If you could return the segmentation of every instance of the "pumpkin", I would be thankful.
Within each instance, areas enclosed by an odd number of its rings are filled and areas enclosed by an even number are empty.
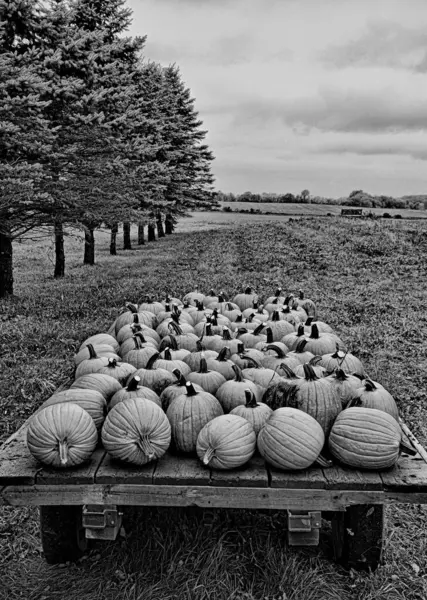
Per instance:
[[[164,305],[160,302],[154,300],[150,295],[146,295],[143,299],[138,305],[138,313],[151,313],[155,315],[164,311]]]
[[[286,345],[290,350],[294,350],[297,346],[300,341],[303,340],[305,341],[305,336],[306,332],[305,328],[303,324],[299,324],[297,330],[293,332],[287,334],[282,337],[280,341]],[[311,326],[310,329],[311,332]]]
[[[61,403],[71,403],[76,404],[85,410],[92,418],[98,430],[102,427],[107,411],[107,404],[105,398],[101,393],[94,390],[86,389],[74,388],[57,392],[45,401],[39,410],[42,410],[46,407]]]
[[[348,352],[344,352],[338,348],[337,348],[335,352],[326,354],[322,356],[322,360],[318,363],[324,367],[329,374],[334,372],[337,367],[347,373],[356,373],[364,377],[365,375],[364,368],[360,360],[352,354]]]
[[[158,355],[153,355],[148,362],[145,368],[142,368],[135,371],[134,375],[140,376],[141,384],[153,390],[160,396],[164,389],[170,384],[175,382],[175,377],[171,371],[156,366]]]
[[[261,388],[262,393],[271,383],[279,381],[281,379],[281,375],[273,369],[265,367],[259,366],[252,366],[242,370],[242,374],[244,378],[250,380]]]
[[[172,296],[168,293],[165,296],[165,297],[161,302],[164,306],[169,305],[175,304],[178,306],[183,306],[183,303],[179,298]]]
[[[223,347],[216,357],[206,357],[207,369],[219,372],[227,380],[233,379],[235,375],[233,369],[233,365],[236,364],[227,357],[230,356],[230,351],[228,347]]]
[[[236,321],[239,316],[241,316],[241,311],[237,304],[230,302],[226,302],[219,305],[218,309],[221,314],[226,317],[232,322]]]
[[[191,353],[182,360],[189,366],[191,371],[198,371],[200,368],[200,362],[203,353],[206,360],[211,358],[215,358],[219,355],[216,351],[212,350],[206,350],[205,347],[199,339],[197,342],[197,350]]]
[[[94,335],[93,335],[86,339],[79,347],[79,351],[85,347],[90,344],[94,346],[105,345],[111,346],[113,349],[113,351],[117,353],[119,349],[119,344],[115,337],[107,333],[99,333]]]
[[[99,371],[102,368],[108,365],[109,358],[105,356],[98,356],[94,349],[90,344],[87,348],[89,349],[90,355],[88,359],[83,360],[77,365],[75,373],[75,379],[87,374]],[[112,361],[115,358],[111,357]]]
[[[128,363],[124,362],[119,362],[114,358],[108,360],[107,364],[97,370],[98,373],[105,374],[109,375],[116,379],[123,385],[125,384],[129,376],[136,372],[136,368],[132,365]]]
[[[167,346],[164,351],[164,357],[163,359],[159,353],[154,363],[154,368],[161,368],[166,370],[172,372],[177,369],[182,372],[184,376],[187,376],[191,371],[190,367],[183,361],[178,359],[173,359],[169,348]]]
[[[231,355],[230,360],[242,369],[250,367],[254,365],[259,366],[264,358],[265,354],[261,351],[254,348],[245,349],[243,342],[239,342],[236,353]]]
[[[226,378],[217,371],[211,370],[208,369],[205,357],[202,356],[200,360],[200,367],[198,372],[191,372],[187,377],[188,381],[195,383],[199,385],[206,391],[216,396],[217,389],[226,382]]]
[[[134,335],[125,339],[121,344],[120,348],[119,355],[124,358],[127,354],[129,352],[136,349],[151,347],[157,350],[159,344],[152,338],[148,336],[144,335],[143,331],[135,331]]]
[[[295,358],[288,358],[287,354],[278,343],[268,345],[264,349],[264,355],[260,362],[262,366],[275,370],[279,366],[283,363],[288,364],[289,368],[293,368],[297,365],[301,363]]]
[[[212,288],[208,293],[208,294],[204,296],[202,300],[202,304],[206,307],[209,307],[209,305],[213,305],[215,306],[217,305],[219,301],[219,297]]]
[[[353,407],[343,410],[337,417],[331,430],[328,443],[331,454],[342,463],[351,467],[378,470],[388,468],[394,465],[398,459],[401,440],[401,430],[399,424],[390,414],[374,408]]]
[[[304,376],[290,392],[286,401],[286,405],[306,412],[318,421],[326,434],[328,434],[337,415],[342,409],[341,401],[335,389],[327,378],[318,378],[310,364],[303,365],[304,372]]]
[[[139,313],[137,307],[131,303],[127,303],[126,306],[127,310],[118,317],[115,322],[114,327],[116,336],[125,325],[129,325],[133,323],[137,323],[151,327],[156,324],[156,318],[154,314],[147,315],[147,313]]]
[[[328,377],[332,384],[335,388],[341,401],[343,408],[345,408],[349,402],[353,400],[357,397],[356,393],[363,385],[360,379],[356,375],[346,373],[341,369],[338,368]]]
[[[287,354],[287,358],[297,359],[299,363],[304,364],[309,362],[313,359],[315,355],[313,353],[306,350],[307,340],[304,338],[298,341],[294,349]]]
[[[224,412],[228,413],[240,404],[245,404],[246,402],[245,390],[248,389],[254,393],[257,399],[261,398],[262,393],[259,387],[251,381],[243,377],[241,369],[235,365],[234,365],[233,369],[235,376],[233,380],[224,381],[218,388],[215,395],[220,402]]]
[[[284,364],[280,370],[282,376],[268,385],[262,397],[262,401],[274,410],[278,408],[287,406],[289,395],[293,395],[295,391],[294,388],[300,383],[302,379],[296,376],[292,369]]]
[[[265,324],[261,323],[251,332],[244,328],[239,328],[237,331],[236,338],[244,344],[246,348],[255,348],[256,344],[260,342],[264,342],[267,340],[267,336],[262,333]]]
[[[153,402],[140,398],[131,398],[117,404],[108,414],[101,432],[102,440],[104,447],[113,459],[137,465],[143,465],[162,456],[169,447],[171,440],[171,430],[169,422],[163,410]]]
[[[311,330],[311,325],[315,322],[319,332],[328,333],[334,333],[334,331],[331,326],[330,326],[326,323],[315,318],[310,316],[311,317],[308,317],[304,324],[304,328],[307,333],[310,334]]]
[[[163,410],[166,412],[169,406],[174,399],[179,396],[186,392],[186,385],[187,381],[183,374],[177,369],[173,371],[173,375],[176,377],[176,381],[167,386],[162,392],[160,396],[160,399]],[[204,391],[202,387],[196,384],[192,384],[194,389],[197,391]]]
[[[167,410],[166,414],[171,426],[172,436],[177,450],[184,452],[195,452],[198,435],[201,429],[210,421],[214,418],[223,414],[223,410],[218,400],[211,394],[203,390],[197,391],[191,382],[186,382],[186,393],[182,393],[171,402]]]
[[[360,388],[355,392],[355,397],[351,402],[351,406],[361,406],[365,408],[373,408],[381,410],[389,414],[397,420],[399,417],[399,413],[397,405],[392,395],[383,387],[369,379],[366,379]]]
[[[264,403],[258,403],[254,393],[248,388],[245,391],[246,404],[237,406],[229,414],[235,414],[244,418],[252,425],[256,435],[257,435],[262,427],[274,411]]]
[[[196,286],[193,291],[188,293],[184,296],[182,300],[185,305],[187,303],[194,306],[198,302],[202,303],[203,305],[204,294],[200,292],[197,286]]]
[[[299,294],[295,301],[297,305],[302,307],[309,317],[312,317],[316,318],[317,312],[316,305],[313,300],[309,298],[305,298],[304,291],[300,288]]]
[[[322,428],[318,422],[308,414],[295,408],[286,407],[275,410],[260,431],[258,436],[257,445],[260,452],[266,462],[277,468],[287,470],[301,470],[310,467],[318,458],[325,442],[325,436]]]
[[[315,322],[312,324],[310,337],[306,338],[307,342],[305,350],[320,356],[326,354],[335,352],[336,348],[344,349],[344,344],[335,334],[327,333],[320,333]]]
[[[192,352],[197,350],[197,346],[198,338],[195,334],[190,332],[184,333],[180,326],[173,321],[169,322],[169,327],[171,332],[163,338],[160,344],[159,349],[160,352],[164,350],[167,347],[174,347],[175,343],[178,349],[186,349]],[[170,339],[173,335],[175,339],[172,342]]]
[[[144,338],[141,334],[137,334],[132,338],[126,340],[123,345],[123,361],[134,366],[137,369],[145,367],[152,356],[159,356],[157,348],[153,344],[149,343],[143,342]],[[132,342],[133,348],[129,347]],[[128,348],[127,352],[124,351]]]
[[[135,375],[130,378],[126,387],[116,392],[112,398],[108,407],[110,411],[114,407],[119,403],[131,398],[143,398],[152,401],[161,407],[162,405],[160,398],[154,391],[147,387],[140,385],[140,376]]]
[[[237,415],[231,415],[229,414],[216,417],[210,421],[201,429],[197,439],[196,447],[197,455],[204,465],[216,469],[224,470],[231,469],[241,466],[250,460],[256,449],[256,435],[252,426],[247,420]]]
[[[162,338],[170,333],[174,333],[172,323],[176,324],[184,334],[187,333],[195,333],[194,327],[187,321],[185,319],[181,320],[177,314],[172,314],[171,318],[164,320],[156,329],[156,333]]]
[[[121,328],[117,335],[117,339],[121,346],[121,351],[125,341],[129,338],[131,338],[138,333],[141,333],[145,339],[146,342],[150,342],[157,346],[160,344],[161,340],[160,336],[156,332],[155,330],[148,326],[137,323],[128,324]]]
[[[260,322],[267,322],[270,318],[269,312],[265,310],[263,306],[258,304],[258,302],[254,302],[252,308],[245,309],[242,313],[243,318],[247,318],[251,316],[256,320]]]
[[[115,393],[122,388],[121,384],[114,378],[105,374],[91,373],[80,377],[71,384],[70,389],[74,389],[74,388],[94,390],[102,394],[107,402],[108,402]]]
[[[251,287],[247,287],[244,291],[244,293],[240,293],[236,295],[233,299],[233,303],[237,305],[241,312],[248,308],[252,307],[253,303],[258,300],[257,294],[252,291]]]
[[[321,365],[321,357],[315,355],[307,364],[311,365],[316,376],[320,378],[327,376],[327,372],[324,366]],[[304,369],[304,364],[299,363],[294,366],[289,365],[296,375],[303,378],[305,374]],[[296,362],[297,359],[292,359]]]
[[[255,346],[255,350],[265,351],[266,347],[270,345],[274,344],[278,347],[284,352],[288,352],[289,349],[287,345],[279,341],[275,341],[273,334],[273,329],[267,324],[265,330],[266,340],[258,342]]]
[[[58,468],[77,466],[89,459],[98,442],[98,435],[96,427],[92,418],[82,407],[70,402],[51,405],[44,408],[36,413],[30,418],[27,431],[27,445],[30,452],[41,463]]]

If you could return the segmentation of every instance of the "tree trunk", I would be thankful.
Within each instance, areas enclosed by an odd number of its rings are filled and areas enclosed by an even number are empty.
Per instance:
[[[117,255],[117,249],[116,242],[118,230],[118,224],[116,223],[111,226],[110,243],[110,255]]]
[[[165,233],[168,235],[173,233],[174,229],[174,224],[173,220],[172,215],[168,213],[165,218]]]
[[[63,224],[60,219],[56,219],[54,225],[55,247],[55,259],[54,278],[60,278],[64,277],[65,273],[65,263],[64,240]]]
[[[148,224],[148,241],[156,241],[155,232],[155,224],[152,222]]]
[[[85,241],[84,260],[84,264],[95,265],[95,249],[94,226],[86,226],[85,229]]]
[[[138,245],[143,245],[145,244],[144,229],[144,224],[145,223],[141,222],[138,225]]]
[[[131,226],[129,222],[125,222],[124,224],[123,222],[123,249],[126,250],[131,250],[132,248],[131,243],[131,239],[130,235],[131,231]]]
[[[3,233],[0,233],[0,298],[13,294],[13,263],[12,258],[13,254],[12,249],[12,239]]]
[[[165,234],[163,226],[162,217],[161,213],[160,212],[157,214],[156,221],[158,238],[165,237]]]

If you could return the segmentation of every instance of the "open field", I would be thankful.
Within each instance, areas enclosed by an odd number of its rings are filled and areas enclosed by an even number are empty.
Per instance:
[[[15,245],[15,297],[0,301],[0,442],[7,438],[73,371],[73,354],[83,339],[110,326],[125,300],[137,302],[147,292],[161,297],[167,290],[180,297],[198,284],[201,289],[225,289],[231,296],[250,283],[262,296],[270,295],[278,284],[290,292],[301,288],[318,304],[320,318],[331,324],[353,352],[363,361],[370,376],[385,385],[397,399],[403,418],[426,446],[427,436],[427,229],[423,221],[326,219],[297,219],[290,222],[271,218],[257,222],[258,216],[219,214],[228,217],[216,231],[212,213],[200,213],[179,223],[177,233],[154,243],[109,257],[107,234],[97,231],[96,266],[82,266],[83,246],[80,236],[66,238],[66,277],[60,282],[53,280],[53,249],[51,240]],[[425,600],[427,596],[427,506],[393,505],[387,509],[385,563],[373,574],[347,573],[331,561],[330,538],[325,530],[319,549],[288,550],[281,534],[282,516],[241,511],[189,511],[170,509],[132,511],[127,520],[127,536],[114,543],[99,544],[77,565],[47,566],[42,556],[38,533],[37,509],[0,507],[0,600],[52,600],[65,597],[69,600],[267,600]]]
[[[229,207],[233,210],[245,210],[258,209],[262,212],[269,212],[293,216],[305,215],[310,216],[319,216],[336,215],[340,215],[342,208],[352,208],[335,205],[312,204],[290,203],[273,203],[267,202],[263,203],[239,202],[221,202],[221,208]],[[381,216],[385,213],[389,213],[393,217],[398,214],[403,218],[427,218],[427,210],[392,209],[380,208],[363,208],[363,213],[367,213],[371,212]]]

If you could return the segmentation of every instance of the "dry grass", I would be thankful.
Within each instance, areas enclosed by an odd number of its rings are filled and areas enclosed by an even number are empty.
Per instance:
[[[126,299],[136,301],[147,291],[159,295],[168,290],[180,296],[198,284],[203,290],[213,285],[232,294],[248,283],[267,295],[280,283],[288,289],[304,288],[318,304],[321,317],[332,324],[364,362],[370,374],[388,387],[398,400],[404,418],[425,443],[427,437],[426,368],[427,344],[427,234],[421,222],[325,220],[308,219],[286,223],[270,220],[268,225],[230,226],[215,232],[181,233],[111,258],[104,234],[98,233],[97,266],[81,266],[83,247],[79,238],[67,239],[67,275],[61,283],[52,280],[52,249],[47,241],[16,247],[16,297],[0,303],[0,366],[2,381],[0,396],[0,441],[13,432],[72,371],[72,354],[84,337],[107,328]],[[187,599],[280,600],[423,600],[427,599],[427,512],[425,507],[395,505],[387,509],[385,563],[373,574],[347,573],[333,563],[327,526],[319,548],[299,550],[286,548],[283,536],[283,516],[278,513],[268,515],[247,511],[155,509],[133,510],[127,515],[126,536],[113,543],[99,544],[79,564],[50,567],[42,559],[36,508],[0,508],[0,599],[141,600]]]

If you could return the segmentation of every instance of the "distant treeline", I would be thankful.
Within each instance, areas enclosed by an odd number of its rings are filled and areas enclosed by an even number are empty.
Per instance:
[[[355,206],[369,208],[389,208],[422,210],[427,208],[427,195],[410,195],[399,198],[395,198],[387,195],[372,195],[362,190],[354,190],[348,196],[339,198],[334,198],[311,195],[308,190],[304,190],[299,194],[295,195],[291,193],[282,194],[268,193],[257,194],[248,191],[241,194],[226,193],[219,191],[215,199],[221,202],[285,203],[325,204],[330,205]]]

